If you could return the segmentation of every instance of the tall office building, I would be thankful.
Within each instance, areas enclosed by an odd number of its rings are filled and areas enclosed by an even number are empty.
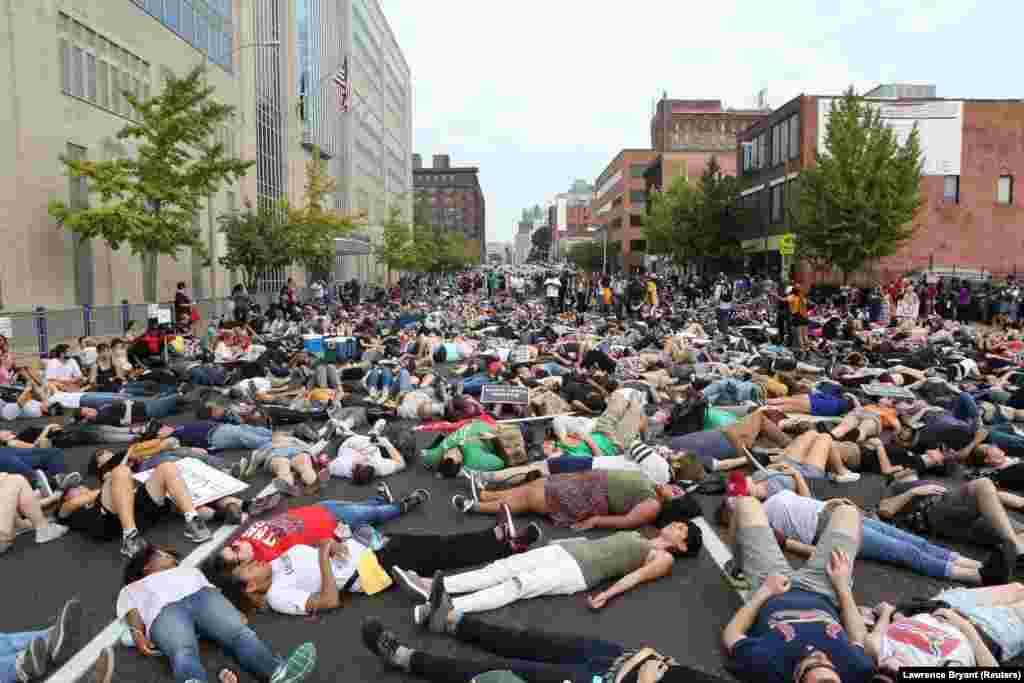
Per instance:
[[[227,276],[215,259],[224,252],[215,217],[238,202],[239,186],[225,187],[194,220],[214,261],[212,267],[186,253],[177,260],[166,258],[144,264],[125,247],[115,251],[102,241],[81,242],[74,234],[57,226],[46,210],[49,200],[58,199],[79,208],[96,201],[83,180],[68,178],[60,156],[104,161],[136,153],[127,142],[116,138],[117,131],[138,117],[123,94],[125,89],[144,99],[160,91],[166,74],[183,75],[196,66],[206,64],[215,99],[227,104],[240,105],[237,4],[234,0],[34,0],[30,2],[5,2],[0,17],[0,32],[8,43],[0,60],[0,86],[6,94],[0,132],[0,215],[5,247],[0,259],[0,305],[7,309],[76,304],[108,305],[128,301],[166,300],[172,296],[176,282],[184,280],[198,297],[225,293]],[[216,137],[237,154],[249,123],[239,120],[218,130]]]

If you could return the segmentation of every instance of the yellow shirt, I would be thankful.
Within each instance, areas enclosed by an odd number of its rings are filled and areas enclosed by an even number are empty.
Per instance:
[[[658,306],[658,299],[657,286],[654,281],[648,281],[646,288],[647,288],[647,295],[648,303],[654,306]]]

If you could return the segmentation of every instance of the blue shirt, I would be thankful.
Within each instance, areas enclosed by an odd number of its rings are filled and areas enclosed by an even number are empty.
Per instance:
[[[732,653],[732,669],[743,680],[760,683],[792,683],[794,673],[799,662],[814,651],[821,651],[828,655],[844,683],[856,683],[869,681],[875,669],[874,663],[863,647],[851,643],[841,623],[839,614],[832,602],[823,595],[795,588],[782,595],[768,601],[760,610],[757,620],[746,637],[737,642]]]
[[[211,449],[209,438],[213,431],[220,426],[217,422],[194,422],[177,426],[172,436],[178,439],[182,446],[196,448]]]

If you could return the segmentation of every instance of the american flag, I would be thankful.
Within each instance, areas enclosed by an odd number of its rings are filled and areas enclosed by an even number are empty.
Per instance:
[[[333,76],[333,82],[338,86],[339,92],[339,104],[341,112],[349,112],[349,94],[348,71],[348,61],[346,56],[337,73]]]

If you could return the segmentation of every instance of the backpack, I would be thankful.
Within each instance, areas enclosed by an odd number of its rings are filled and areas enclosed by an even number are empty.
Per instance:
[[[496,437],[497,453],[505,463],[508,468],[527,464],[528,458],[525,440],[518,424],[498,424],[496,430]]]

